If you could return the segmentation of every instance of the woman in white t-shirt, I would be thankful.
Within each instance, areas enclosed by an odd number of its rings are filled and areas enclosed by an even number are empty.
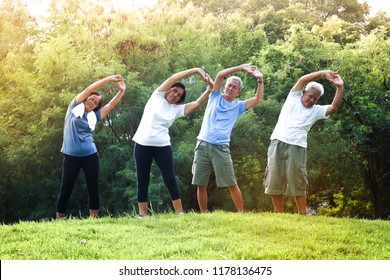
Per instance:
[[[137,178],[137,196],[139,212],[139,216],[146,216],[148,205],[148,189],[150,178],[151,165],[154,159],[161,172],[164,182],[168,189],[176,213],[183,213],[181,198],[174,171],[173,158],[169,133],[169,128],[176,119],[187,115],[200,107],[208,97],[213,87],[213,80],[200,68],[192,68],[174,74],[158,87],[153,93],[145,106],[143,115],[138,128],[133,138],[135,143],[134,154],[136,164]],[[193,74],[199,74],[209,85],[204,93],[195,101],[183,105],[186,95],[185,86],[178,81]]]

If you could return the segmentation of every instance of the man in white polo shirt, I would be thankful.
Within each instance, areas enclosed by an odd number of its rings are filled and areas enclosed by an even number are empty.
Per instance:
[[[301,77],[290,91],[286,100],[281,110],[278,121],[270,138],[271,142],[268,149],[268,162],[264,181],[265,189],[265,193],[272,196],[272,201],[275,212],[282,212],[284,196],[293,196],[295,200],[299,213],[306,214],[307,198],[307,174],[306,170],[307,154],[307,134],[314,123],[318,120],[328,118],[337,111],[342,101],[343,89],[343,81],[337,73],[329,70],[324,70],[305,75]],[[324,92],[323,86],[315,81],[320,78],[324,78],[331,82],[336,88],[336,92],[331,105],[316,105],[317,101]]]

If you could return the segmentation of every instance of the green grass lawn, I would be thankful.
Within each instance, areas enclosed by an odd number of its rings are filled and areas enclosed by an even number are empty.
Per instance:
[[[0,226],[0,260],[7,260],[390,260],[390,222],[380,220],[344,219],[319,216],[306,216],[294,214],[252,213],[248,212],[242,214],[217,211],[207,214],[188,213],[184,215],[166,214],[157,214],[144,218],[125,216],[116,218],[104,217],[97,219],[87,219],[73,218],[65,220],[50,220],[38,222],[22,221],[16,224]]]

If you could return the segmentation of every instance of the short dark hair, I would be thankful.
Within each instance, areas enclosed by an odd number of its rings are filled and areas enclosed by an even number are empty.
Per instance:
[[[184,84],[180,82],[176,82],[171,88],[175,87],[179,87],[183,89],[183,93],[180,98],[175,104],[179,104],[183,103],[186,97],[186,93],[185,86]]]
[[[89,95],[96,95],[101,97],[100,101],[97,107],[93,109],[95,110],[92,111],[96,111],[100,110],[103,104],[103,95],[98,91],[94,91]]]

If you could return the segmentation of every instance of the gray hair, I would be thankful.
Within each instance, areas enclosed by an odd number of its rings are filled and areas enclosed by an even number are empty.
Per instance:
[[[240,77],[236,76],[232,76],[228,78],[226,84],[227,84],[232,80],[237,80],[239,83],[239,87],[240,91],[241,91],[243,87],[243,83]]]
[[[309,90],[311,88],[318,89],[316,90],[320,91],[320,95],[321,97],[324,93],[324,90],[323,85],[317,82],[311,81],[313,82],[310,82],[306,85],[305,90]]]

